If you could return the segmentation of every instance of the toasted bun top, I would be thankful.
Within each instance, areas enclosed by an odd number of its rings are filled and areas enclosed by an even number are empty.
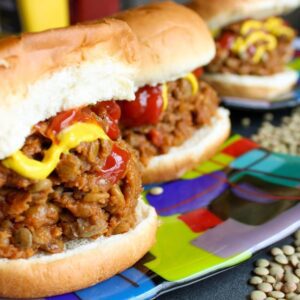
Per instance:
[[[99,100],[124,99],[134,99],[134,77],[136,72],[137,52],[137,40],[127,24],[119,20],[105,19],[96,24],[78,25],[67,28],[51,30],[39,33],[24,34],[18,37],[12,37],[0,40],[0,159],[4,158],[21,148],[33,125],[54,115],[60,111],[97,102]]]
[[[170,2],[159,3],[151,4],[126,11],[116,15],[116,18],[126,21],[137,36],[140,43],[141,61],[142,65],[136,82],[138,86],[142,86],[146,84],[155,84],[176,79],[195,69],[208,63],[215,56],[215,46],[208,28],[198,15],[191,10],[183,6]]]
[[[286,13],[300,6],[300,0],[208,0],[194,0],[186,5],[196,11],[207,23],[211,29],[216,29],[241,20],[248,18],[264,19],[265,18]]]

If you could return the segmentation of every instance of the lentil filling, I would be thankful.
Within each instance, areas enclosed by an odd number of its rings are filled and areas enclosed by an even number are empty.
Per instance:
[[[167,82],[168,94],[168,105],[166,110],[162,112],[157,123],[155,124],[132,127],[121,127],[123,139],[138,151],[142,163],[146,165],[153,156],[167,153],[172,146],[179,146],[192,136],[195,131],[205,125],[210,123],[217,110],[219,104],[219,100],[214,90],[208,84],[201,80],[198,80],[199,90],[194,96],[190,82],[184,78],[171,82]]]
[[[266,33],[272,36],[275,40],[277,45],[274,49],[265,51],[262,57],[259,61],[253,61],[253,58],[258,48],[259,47],[264,44],[265,40],[259,40],[253,43],[244,51],[238,54],[233,50],[235,41],[239,38],[247,38],[247,36],[241,36],[241,28],[246,21],[241,21],[227,26],[222,29],[220,33],[217,34],[216,41],[216,56],[206,68],[206,71],[210,73],[229,73],[243,75],[256,75],[263,76],[272,75],[284,71],[286,64],[290,61],[293,56],[292,42],[295,36],[295,32],[289,36],[285,35],[278,35],[276,36],[266,30],[259,30],[258,33]],[[253,34],[254,30],[250,30],[248,35]],[[291,30],[290,26],[284,25],[289,30]]]
[[[121,139],[108,139],[89,142],[84,142],[67,153],[61,155],[60,161],[48,178],[41,180],[33,180],[25,178],[0,164],[0,257],[7,258],[24,258],[32,256],[38,251],[44,251],[50,253],[63,252],[66,241],[82,238],[90,238],[94,239],[100,236],[109,236],[115,234],[127,232],[135,223],[135,216],[134,212],[141,189],[141,184],[139,164],[130,147]],[[29,157],[40,160],[51,144],[51,140],[47,137],[47,130],[52,118],[35,126],[21,150]],[[83,108],[85,113],[96,120],[107,133],[112,127],[112,123],[106,110],[102,109],[96,114],[91,107]],[[117,166],[113,164],[118,161]]]

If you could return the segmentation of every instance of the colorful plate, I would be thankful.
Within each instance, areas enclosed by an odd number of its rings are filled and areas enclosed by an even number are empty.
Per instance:
[[[130,298],[147,299],[155,297],[161,293],[206,277],[248,259],[255,252],[281,239],[290,234],[300,226],[300,157],[271,153],[261,149],[253,142],[239,136],[234,136],[225,143],[217,154],[210,160],[200,165],[188,172],[179,180],[159,185],[164,189],[163,195],[155,196],[149,193],[150,186],[145,187],[144,199],[155,207],[159,215],[161,224],[158,230],[157,243],[145,257],[131,268],[108,280],[89,288],[65,295],[46,298],[53,300],[73,300],[126,299]]]
[[[294,90],[286,94],[279,97],[271,102],[263,99],[261,100],[244,99],[232,97],[222,97],[222,101],[227,107],[232,108],[246,110],[261,110],[259,111],[275,110],[284,108],[288,108],[295,107],[300,105],[300,83],[298,80],[298,85],[294,89]],[[299,72],[300,75],[300,37],[295,40],[294,46],[296,50],[294,59],[289,65],[289,67]]]

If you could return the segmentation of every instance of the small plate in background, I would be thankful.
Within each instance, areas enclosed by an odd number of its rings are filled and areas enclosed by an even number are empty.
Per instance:
[[[300,105],[300,85],[297,85],[294,90],[284,95],[272,102],[264,100],[258,100],[244,99],[232,97],[222,97],[222,101],[225,106],[229,108],[232,108],[246,110],[252,110],[267,111],[280,109],[285,108],[289,108],[296,107]]]

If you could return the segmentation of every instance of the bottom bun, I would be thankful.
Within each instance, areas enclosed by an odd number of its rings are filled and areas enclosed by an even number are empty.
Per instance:
[[[223,108],[219,108],[217,114],[213,119],[210,125],[208,125],[196,131],[192,137],[179,147],[172,147],[167,154],[157,156],[151,159],[148,165],[143,171],[143,183],[146,184],[167,181],[175,179],[179,177],[187,171],[199,163],[208,159],[214,155],[217,151],[219,146],[226,140],[230,133],[230,125],[229,112]]]
[[[49,255],[42,254],[34,256],[28,259],[17,259],[13,260],[5,259],[0,259],[0,296],[12,298],[35,298],[61,294],[88,287],[106,279],[118,273],[131,266],[143,256],[151,247],[154,244],[157,226],[157,216],[154,209],[146,204],[140,199],[136,209],[137,223],[136,227],[128,232],[123,234],[114,235],[110,237],[101,237],[94,241],[86,240],[74,241],[67,244],[68,250],[62,253]]]
[[[291,70],[287,70],[283,72],[275,74],[276,75],[264,76],[238,75],[234,74],[206,74],[202,78],[206,81],[222,96],[229,96],[242,98],[266,100],[276,100],[276,96],[277,97],[287,92],[291,91],[293,87],[296,83],[298,79],[298,72]]]

